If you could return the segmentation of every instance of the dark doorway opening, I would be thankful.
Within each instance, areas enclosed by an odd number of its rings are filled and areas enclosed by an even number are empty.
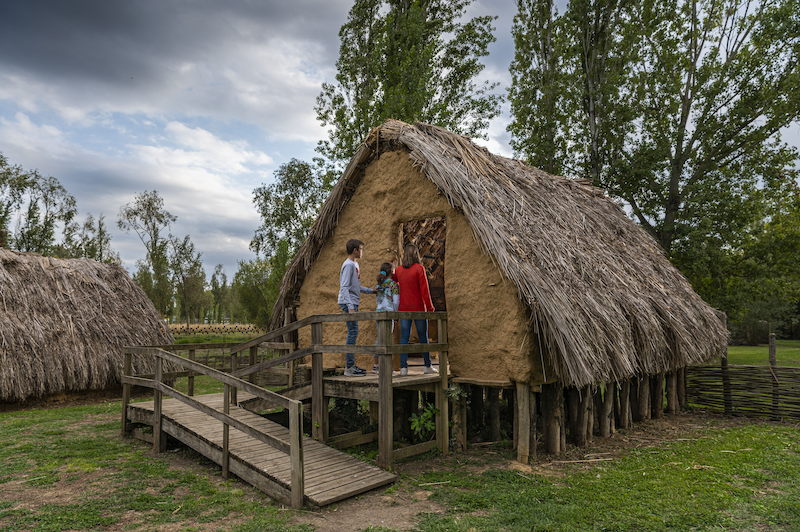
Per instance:
[[[400,224],[398,239],[401,251],[407,244],[414,244],[419,248],[421,262],[426,270],[432,302],[437,311],[447,311],[445,292],[445,256],[446,234],[446,220],[443,216],[424,219],[411,221]],[[435,322],[430,322],[428,335],[431,342],[436,342],[438,337],[438,329]]]

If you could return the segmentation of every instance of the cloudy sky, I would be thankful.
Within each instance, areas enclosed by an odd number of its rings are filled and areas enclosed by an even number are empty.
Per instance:
[[[0,151],[14,164],[56,177],[77,200],[79,216],[104,214],[113,232],[112,247],[121,254],[125,267],[133,272],[136,260],[144,256],[144,248],[135,235],[127,235],[116,229],[117,212],[139,192],[156,189],[165,200],[165,208],[178,218],[171,231],[178,236],[190,234],[210,276],[216,263],[225,265],[229,278],[235,273],[237,260],[254,258],[247,246],[260,222],[252,203],[252,189],[272,181],[273,171],[292,158],[311,159],[317,142],[326,136],[312,110],[323,81],[333,81],[339,44],[338,30],[346,20],[352,0],[314,0],[188,1],[146,0],[134,2],[27,0],[0,5]],[[499,82],[502,95],[510,83],[508,68],[514,54],[510,30],[515,9],[514,0],[475,0],[467,16],[496,15],[496,42],[491,46],[483,79]],[[510,119],[507,104],[502,115],[490,125],[488,148],[497,154],[511,155],[505,128]]]

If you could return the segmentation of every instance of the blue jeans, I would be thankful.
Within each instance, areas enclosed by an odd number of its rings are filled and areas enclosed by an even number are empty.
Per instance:
[[[413,319],[414,325],[421,344],[428,344],[428,321],[425,319]],[[400,320],[401,334],[401,339],[400,344],[408,344],[411,331],[411,326],[412,320],[402,319],[404,320]],[[430,352],[423,353],[424,363],[425,367],[430,367],[431,363]],[[408,353],[401,353],[401,368],[407,368],[408,366],[407,361]]]
[[[358,337],[358,321],[346,321],[347,329],[347,334],[346,345],[355,345]],[[346,367],[350,368],[355,365],[353,353],[346,353]],[[349,311],[347,304],[338,304],[344,313],[348,315]],[[358,305],[354,305],[355,312],[358,312]]]

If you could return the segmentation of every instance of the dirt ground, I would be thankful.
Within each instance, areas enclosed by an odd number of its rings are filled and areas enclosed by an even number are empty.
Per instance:
[[[632,429],[616,433],[610,438],[595,437],[587,448],[576,448],[570,445],[566,454],[555,458],[540,451],[534,463],[524,464],[502,457],[509,454],[508,443],[498,445],[486,444],[471,446],[467,452],[424,460],[408,461],[394,466],[401,479],[397,483],[327,507],[296,512],[292,524],[307,523],[321,530],[332,532],[357,532],[370,526],[390,528],[401,531],[413,529],[420,513],[443,513],[446,509],[429,498],[437,487],[419,485],[416,479],[424,472],[451,469],[454,461],[469,474],[478,474],[490,468],[514,469],[523,474],[558,476],[564,463],[589,468],[619,456],[633,449],[651,447],[665,442],[697,439],[709,427],[741,426],[752,421],[741,418],[729,419],[702,411],[695,411],[639,423]],[[85,496],[88,491],[104,491],[103,483],[112,482],[100,471],[86,474],[80,479],[62,480],[45,488],[30,486],[23,482],[7,483],[0,492],[0,501],[24,501],[23,507],[33,510],[45,504],[69,504]],[[209,478],[212,483],[224,483],[210,462],[191,459],[177,447],[168,450],[173,469],[192,470]],[[98,394],[93,396],[67,397],[27,405],[0,405],[0,412],[20,409],[65,407],[119,399],[110,395]],[[231,518],[215,522],[213,528],[228,528],[238,523],[240,519]],[[242,482],[243,497],[260,497],[256,490]],[[183,521],[179,528],[204,525]],[[129,523],[137,520],[134,514],[119,523]],[[105,530],[123,530],[113,526]]]

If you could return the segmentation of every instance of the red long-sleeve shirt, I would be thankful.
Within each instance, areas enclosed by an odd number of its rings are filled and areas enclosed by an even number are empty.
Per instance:
[[[400,293],[399,311],[433,311],[434,307],[431,299],[428,282],[424,268],[418,263],[412,265],[410,268],[398,267],[395,271],[393,278],[399,285]]]

